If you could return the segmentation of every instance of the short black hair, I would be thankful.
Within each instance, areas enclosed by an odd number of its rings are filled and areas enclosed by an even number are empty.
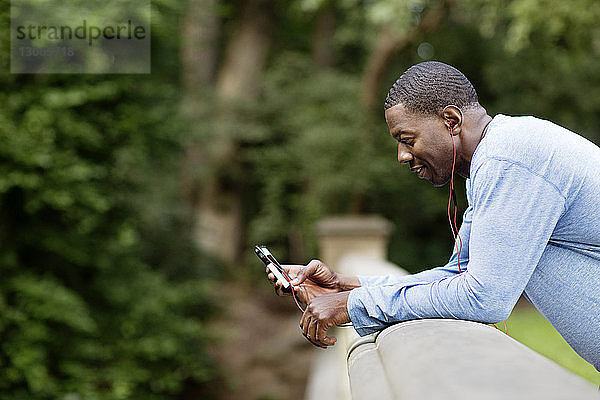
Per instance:
[[[385,110],[401,103],[410,111],[428,114],[440,115],[445,107],[449,105],[454,105],[462,109],[478,105],[478,97],[475,89],[469,80],[457,69],[447,64],[436,61],[427,61],[415,65],[406,70],[394,84],[389,91],[385,101]]]

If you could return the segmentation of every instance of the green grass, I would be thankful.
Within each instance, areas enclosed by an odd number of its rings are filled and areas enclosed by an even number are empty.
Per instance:
[[[534,308],[530,306],[520,306],[515,308],[507,321],[509,335],[520,342],[557,363],[567,369],[600,386],[600,374],[594,367],[579,356],[566,342],[545,318]],[[504,324],[500,323],[496,326],[504,331]]]

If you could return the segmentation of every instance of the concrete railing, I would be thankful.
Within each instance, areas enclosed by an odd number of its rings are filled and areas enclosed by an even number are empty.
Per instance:
[[[546,399],[600,399],[600,395],[594,386],[518,342],[496,328],[485,324],[467,321],[446,319],[426,319],[398,323],[374,335],[359,337],[352,328],[337,328],[338,344],[327,350],[316,350],[317,356],[307,389],[306,399],[352,399],[357,400],[386,399]],[[321,239],[322,259],[341,273],[364,275],[407,274],[404,270],[384,260],[384,250],[390,228],[389,224],[378,218],[370,217],[366,219],[356,218],[342,222],[339,218],[322,221],[318,228]],[[344,238],[350,239],[350,246],[344,247]],[[365,242],[359,245],[360,237],[365,237]],[[384,242],[378,244],[376,238]]]

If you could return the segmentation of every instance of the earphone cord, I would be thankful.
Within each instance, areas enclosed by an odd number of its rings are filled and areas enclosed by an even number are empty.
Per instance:
[[[291,282],[292,280],[291,278],[285,269],[281,268],[280,268],[276,266],[284,276],[284,277],[288,282],[290,284],[290,288],[292,296],[297,306],[303,314],[305,310],[306,309],[303,309],[298,300],[295,293],[294,288],[294,287]]]
[[[462,250],[462,240],[459,234],[457,223],[457,213],[458,211],[457,202],[454,184],[454,178],[456,159],[456,148],[454,139],[454,135],[452,133],[452,126],[450,130],[453,147],[453,155],[452,168],[449,189],[449,198],[447,212],[449,222],[451,230],[454,240],[457,252],[457,262],[459,273],[463,273],[460,264],[460,254]],[[454,202],[454,217],[452,220],[451,213],[451,202]]]
[[[455,145],[454,136],[452,133],[452,126],[450,130],[453,146],[453,156],[452,169],[450,181],[450,190],[448,206],[447,213],[448,211],[448,217],[451,229],[454,239],[457,250],[457,262],[459,273],[463,273],[460,264],[460,254],[462,250],[462,241],[460,235],[458,231],[457,222],[457,209],[458,211],[456,195],[454,185],[454,177],[456,158],[456,149]],[[451,210],[451,204],[452,200],[454,203],[454,217],[452,221],[450,210]],[[506,321],[503,321],[504,327],[504,332],[508,335],[508,327]],[[497,324],[492,324],[495,328],[501,330],[495,325]]]

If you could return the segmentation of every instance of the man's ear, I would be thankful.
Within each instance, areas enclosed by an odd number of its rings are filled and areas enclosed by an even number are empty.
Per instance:
[[[459,134],[461,130],[463,121],[463,116],[462,112],[458,106],[452,105],[447,105],[442,112],[442,118],[450,134],[455,136]]]

